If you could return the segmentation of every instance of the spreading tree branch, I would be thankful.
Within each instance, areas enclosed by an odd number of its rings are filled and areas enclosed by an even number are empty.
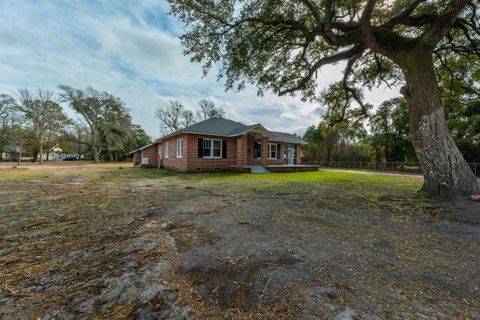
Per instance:
[[[296,86],[278,92],[280,96],[300,90],[304,88],[311,79],[317,70],[321,67],[325,65],[330,64],[344,60],[349,59],[363,52],[363,48],[356,46],[348,50],[343,51],[333,55],[321,58],[314,64],[310,67],[308,72],[306,76],[300,79],[300,80]]]
[[[458,16],[465,8],[469,4],[470,0],[452,0],[445,8],[441,14],[436,18],[431,28],[427,29],[422,35],[420,39],[423,43],[433,49],[441,39],[445,37],[450,29],[454,26],[457,20]]]

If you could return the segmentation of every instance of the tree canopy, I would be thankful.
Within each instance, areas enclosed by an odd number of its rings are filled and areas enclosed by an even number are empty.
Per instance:
[[[68,102],[71,108],[80,115],[88,126],[88,135],[83,138],[79,135],[77,140],[75,136],[70,138],[80,143],[88,145],[92,150],[94,161],[98,162],[103,151],[105,152],[111,161],[118,160],[120,154],[123,155],[127,152],[132,151],[127,148],[135,141],[138,140],[138,134],[143,135],[145,132],[139,132],[139,127],[133,123],[130,115],[123,101],[107,92],[96,90],[90,87],[83,90],[74,88],[69,86],[62,85],[58,87],[62,90],[60,95],[64,102]],[[83,130],[74,130],[80,133]]]
[[[227,78],[226,84],[228,89],[236,85],[241,89],[247,81],[256,85],[260,92],[269,88],[279,95],[292,93],[301,90],[304,98],[317,98],[316,73],[322,66],[347,60],[343,82],[350,99],[357,99],[355,91],[349,87],[355,82],[370,86],[387,81],[398,82],[401,78],[398,67],[389,60],[406,63],[404,52],[416,46],[429,46],[433,49],[441,41],[434,53],[444,57],[457,54],[459,49],[466,54],[478,53],[478,9],[475,1],[379,0],[358,1],[310,0],[285,1],[279,0],[221,1],[205,0],[170,0],[173,14],[186,23],[187,28],[181,39],[193,61],[203,62],[205,72],[215,65],[220,65],[219,74]]]

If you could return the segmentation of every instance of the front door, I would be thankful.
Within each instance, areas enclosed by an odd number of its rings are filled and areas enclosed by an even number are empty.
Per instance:
[[[294,149],[292,148],[288,148],[287,151],[287,164],[289,165],[293,165],[294,163]]]

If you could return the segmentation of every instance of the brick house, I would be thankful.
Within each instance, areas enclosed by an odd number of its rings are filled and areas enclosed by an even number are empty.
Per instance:
[[[223,118],[211,118],[173,133],[162,137],[150,144],[132,151],[135,166],[166,168],[173,171],[184,172],[229,171],[248,172],[264,168],[270,171],[280,172],[287,171],[298,171],[319,170],[314,166],[301,166],[301,146],[306,142],[296,136],[286,133],[270,131],[260,124],[247,125]]]

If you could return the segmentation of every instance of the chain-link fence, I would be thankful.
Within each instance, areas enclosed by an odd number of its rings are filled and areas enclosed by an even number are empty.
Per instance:
[[[391,171],[407,172],[416,173],[421,173],[421,168],[419,162],[377,162],[355,161],[307,161],[302,164],[318,165],[322,167],[344,168],[359,169],[368,170]],[[472,170],[477,177],[480,177],[480,163],[469,163]]]

